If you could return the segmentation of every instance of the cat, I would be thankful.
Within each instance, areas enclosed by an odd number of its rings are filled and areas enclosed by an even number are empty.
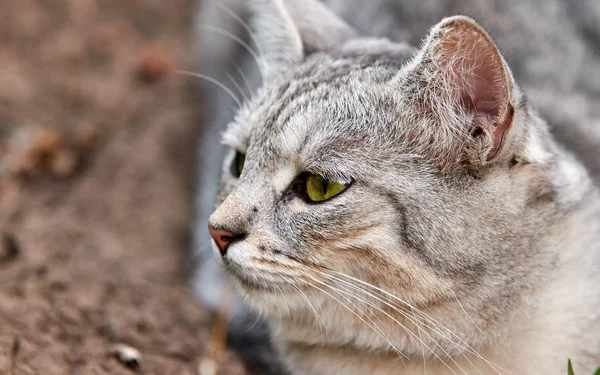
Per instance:
[[[316,1],[254,1],[256,33],[249,38],[254,40],[262,75],[249,76],[249,86],[262,88],[244,103],[222,139],[232,149],[225,158],[217,209],[210,220],[215,252],[248,304],[267,319],[288,371],[293,374],[487,373],[563,374],[569,357],[581,374],[600,364],[600,267],[598,190],[586,166],[594,172],[594,155],[587,154],[586,165],[571,155],[554,137],[515,78],[493,40],[480,25],[468,17],[448,17],[433,27],[420,48],[383,38],[380,31],[370,38]],[[238,302],[235,315],[246,323],[252,315]],[[363,11],[371,17],[385,8],[381,1]],[[203,300],[215,307],[218,301],[200,287]],[[384,29],[394,21],[384,17],[376,27]],[[245,59],[241,71],[255,62]]]

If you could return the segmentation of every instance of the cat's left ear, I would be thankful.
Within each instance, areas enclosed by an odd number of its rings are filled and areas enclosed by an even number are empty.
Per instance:
[[[414,70],[418,73],[419,89],[421,98],[440,120],[440,126],[445,126],[447,130],[459,130],[475,140],[483,162],[494,159],[502,150],[515,116],[514,90],[515,82],[507,64],[490,36],[480,25],[470,18],[463,16],[454,16],[442,21],[432,29],[415,62]]]
[[[251,4],[254,11],[254,27],[256,31],[256,38],[261,56],[265,66],[265,74],[275,74],[298,63],[305,57],[315,52],[332,50],[352,38],[358,33],[318,0],[252,0]]]

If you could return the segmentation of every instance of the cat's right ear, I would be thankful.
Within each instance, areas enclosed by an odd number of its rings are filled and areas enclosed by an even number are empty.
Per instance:
[[[253,26],[256,32],[255,37],[263,65],[263,73],[268,76],[278,74],[297,64],[310,54],[320,51],[327,51],[335,48],[352,38],[357,34],[352,28],[319,1],[313,0],[252,0],[251,4],[254,12]]]

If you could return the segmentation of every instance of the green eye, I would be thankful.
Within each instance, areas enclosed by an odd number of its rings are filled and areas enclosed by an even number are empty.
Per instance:
[[[234,163],[233,167],[234,167],[235,176],[238,177],[241,175],[244,166],[245,160],[246,155],[245,154],[238,151],[237,151],[235,156]]]
[[[329,180],[326,179],[321,176],[312,173],[307,176],[305,188],[309,199],[314,202],[321,202],[329,199],[339,194],[347,188],[348,184],[341,182]]]

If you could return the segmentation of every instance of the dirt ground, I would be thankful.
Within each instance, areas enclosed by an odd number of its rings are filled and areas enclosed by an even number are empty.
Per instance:
[[[193,204],[193,167],[195,139],[200,125],[201,104],[194,94],[192,79],[174,72],[178,69],[193,69],[190,34],[193,0],[1,0],[0,25],[0,374],[196,374],[210,335],[212,317],[198,306],[184,285],[190,269],[189,253]],[[141,352],[142,365],[133,371],[110,354],[116,344],[127,344]],[[223,375],[244,373],[235,362],[222,369]],[[235,361],[228,352],[227,361]]]

